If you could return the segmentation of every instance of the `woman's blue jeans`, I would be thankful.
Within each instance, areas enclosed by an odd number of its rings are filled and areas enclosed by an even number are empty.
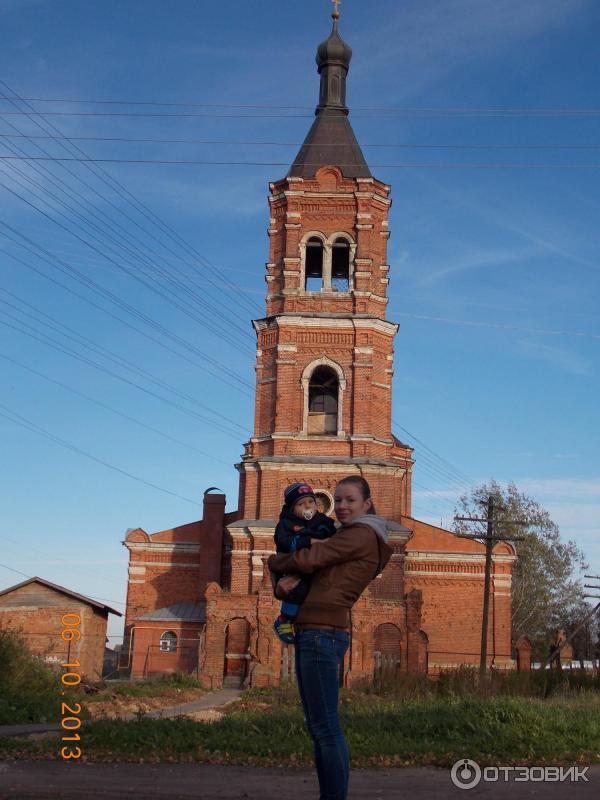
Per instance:
[[[313,741],[316,768],[320,787],[320,800],[346,800],[348,787],[349,767],[349,753],[345,738],[339,722],[338,705],[340,667],[349,645],[350,633],[343,631],[329,631],[315,628],[299,630],[295,636],[295,658],[297,682],[309,733]]]

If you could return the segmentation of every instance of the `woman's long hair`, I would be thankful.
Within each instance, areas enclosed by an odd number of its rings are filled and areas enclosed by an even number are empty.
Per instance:
[[[359,489],[364,501],[371,499],[371,508],[365,513],[372,514],[377,514],[371,494],[371,490],[367,481],[362,476],[354,475],[346,477],[339,481],[337,485],[346,484],[355,484]]]

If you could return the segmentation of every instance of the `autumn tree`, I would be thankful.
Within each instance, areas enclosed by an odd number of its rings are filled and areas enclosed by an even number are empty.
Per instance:
[[[570,642],[573,648],[575,659],[579,660],[581,668],[583,668],[585,660],[590,660],[594,658],[597,647],[596,637],[597,631],[593,629],[599,625],[594,616],[590,616],[590,614],[597,601],[594,601],[594,606],[587,602],[580,601],[578,604],[574,605],[566,619],[564,627],[568,632],[573,634]]]
[[[497,534],[524,538],[515,544],[517,556],[512,573],[512,647],[522,634],[528,635],[533,644],[535,658],[545,658],[548,652],[549,638],[556,628],[567,627],[582,606],[584,589],[576,573],[587,568],[584,554],[574,541],[562,541],[558,525],[534,499],[519,491],[514,483],[509,483],[504,489],[497,481],[491,480],[478,486],[460,498],[455,509],[457,516],[482,517],[490,494],[494,499],[495,517],[498,521],[495,530]],[[475,532],[472,525],[456,521],[454,528],[455,532]],[[527,526],[516,525],[513,521],[526,521]],[[481,532],[486,533],[482,524]]]

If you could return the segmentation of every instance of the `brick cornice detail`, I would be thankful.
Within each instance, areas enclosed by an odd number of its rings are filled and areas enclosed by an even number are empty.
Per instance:
[[[257,332],[262,331],[274,326],[281,328],[285,327],[322,328],[354,329],[363,330],[368,329],[393,336],[395,335],[399,327],[398,323],[391,322],[377,317],[336,317],[332,315],[317,316],[300,314],[296,315],[282,314],[275,316],[253,320],[253,325]]]
[[[178,542],[174,543],[162,542],[128,542],[126,541],[122,543],[132,552],[148,551],[157,552],[190,553],[199,553],[201,549],[201,545],[197,543],[190,543]]]

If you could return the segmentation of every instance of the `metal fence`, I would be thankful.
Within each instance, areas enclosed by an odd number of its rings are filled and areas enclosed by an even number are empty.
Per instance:
[[[144,677],[154,674],[173,672],[184,672],[198,676],[198,640],[193,640],[195,644],[186,644],[183,640],[178,640],[176,651],[162,651],[159,645],[152,645],[148,646],[144,666]]]

